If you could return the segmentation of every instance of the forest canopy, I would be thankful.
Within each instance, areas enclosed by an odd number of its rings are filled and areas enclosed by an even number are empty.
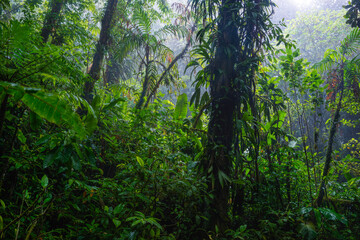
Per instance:
[[[360,1],[320,0],[313,1],[263,0],[180,1],[152,0],[0,0],[0,239],[234,239],[359,239],[360,225],[360,54]]]

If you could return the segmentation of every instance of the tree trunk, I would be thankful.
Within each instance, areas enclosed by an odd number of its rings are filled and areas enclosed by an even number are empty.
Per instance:
[[[203,162],[204,172],[208,177],[209,188],[215,195],[210,207],[210,224],[213,229],[217,226],[220,232],[224,232],[228,227],[229,222],[228,211],[228,203],[230,182],[226,178],[230,178],[232,170],[232,161],[231,152],[234,135],[234,113],[237,103],[234,92],[234,82],[236,75],[235,69],[236,57],[236,52],[229,49],[236,49],[239,44],[239,40],[236,26],[233,18],[236,14],[235,0],[227,0],[223,2],[219,12],[220,20],[218,26],[218,46],[216,50],[213,68],[213,78],[210,82],[210,91],[212,100],[208,130],[208,143],[206,147],[205,157]]]
[[[119,0],[108,0],[105,12],[101,24],[100,38],[96,46],[96,51],[93,58],[93,62],[89,72],[89,77],[85,83],[84,88],[84,98],[89,102],[91,102],[93,98],[92,91],[93,93],[95,83],[100,77],[100,72],[105,52],[109,42],[110,36],[111,25],[113,21],[114,15],[118,1]]]
[[[144,104],[145,98],[147,94],[150,82],[149,81],[149,75],[148,70],[149,72],[149,67],[150,61],[149,63],[150,50],[148,44],[145,49],[145,76],[142,88],[142,91],[139,100],[136,105],[136,109],[141,109],[142,105]],[[147,97],[150,98],[150,96]]]
[[[9,94],[6,94],[1,104],[0,111],[0,137],[2,137],[2,132],[5,120],[6,111],[8,102]]]
[[[185,55],[190,47],[191,41],[191,36],[193,32],[195,29],[196,25],[194,24],[189,33],[188,39],[186,44],[184,48],[174,59],[169,65],[166,69],[162,74],[160,78],[155,85],[155,88],[151,91],[149,96],[145,104],[144,108],[146,108],[150,102],[151,97],[155,96],[155,94],[160,85],[165,78],[165,77],[177,62],[179,60]],[[142,103],[139,107],[140,108],[142,107]]]
[[[326,154],[325,163],[323,171],[321,185],[320,185],[318,198],[316,199],[315,206],[319,207],[322,205],[323,199],[325,195],[326,189],[327,177],[330,169],[330,165],[332,158],[332,148],[338,123],[339,123],[340,115],[340,110],[342,105],[343,91],[342,89],[341,91],[339,101],[335,112],[334,117],[332,120],[329,135],[328,145]],[[340,85],[341,90],[343,86],[343,79]]]
[[[42,37],[44,43],[46,43],[51,33],[54,32],[55,27],[60,15],[61,10],[65,2],[65,0],[52,0],[51,5],[51,10],[46,14],[43,26],[41,33],[41,37]]]

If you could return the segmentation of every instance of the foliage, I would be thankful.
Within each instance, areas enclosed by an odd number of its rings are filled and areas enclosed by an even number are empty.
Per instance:
[[[285,34],[289,34],[291,38],[297,42],[297,47],[301,50],[302,56],[310,62],[315,63],[319,61],[323,58],[324,52],[328,49],[333,49],[337,47],[342,39],[350,32],[350,28],[345,22],[343,16],[346,11],[332,10],[323,10],[319,11],[313,11],[300,13],[293,19],[289,21],[285,30]]]
[[[341,19],[344,12],[326,11],[317,14],[303,15],[290,23],[287,31],[297,38],[297,46],[285,39],[279,28],[268,21],[259,27],[260,31],[255,37],[251,31],[239,36],[239,45],[226,51],[240,54],[233,67],[236,76],[230,90],[237,89],[232,100],[237,101],[232,115],[234,135],[228,139],[231,172],[220,171],[211,179],[201,168],[209,151],[221,152],[222,145],[209,145],[212,139],[226,136],[224,128],[215,135],[211,130],[215,106],[212,82],[215,74],[221,75],[214,66],[219,46],[219,28],[234,24],[239,31],[249,24],[262,24],[258,20],[271,12],[255,12],[253,1],[237,1],[236,8],[242,7],[250,12],[237,11],[241,16],[222,26],[217,11],[226,8],[221,2],[193,1],[194,7],[203,10],[206,15],[197,16],[197,42],[190,41],[193,25],[190,12],[183,6],[187,25],[170,24],[169,16],[176,16],[165,1],[120,1],[111,35],[112,45],[105,62],[113,56],[125,70],[128,62],[133,65],[129,74],[122,74],[123,80],[111,85],[98,81],[90,104],[81,97],[99,32],[99,5],[90,1],[66,1],[48,42],[44,43],[40,35],[49,5],[48,1],[1,1],[0,40],[0,239],[315,239],[358,239],[360,208],[360,154],[359,132],[360,96],[358,51],[360,32],[356,27],[351,32],[343,24]],[[194,77],[193,86],[188,92],[174,90],[174,96],[165,96],[159,91],[155,92],[158,96],[145,108],[135,108],[139,98],[139,80],[151,79],[148,91],[157,89],[156,83],[174,59],[174,51],[165,41],[176,36],[192,45],[191,58],[183,58]],[[212,187],[215,177],[221,187],[228,186],[228,194],[224,200],[228,222],[226,229],[212,228],[211,224],[216,193]],[[331,127],[336,130],[328,173],[324,175],[321,171],[326,165],[326,145],[331,139],[328,134]],[[314,36],[301,34],[305,27],[316,30],[317,40],[312,46],[304,43]],[[314,205],[314,199],[322,189],[318,187],[323,180],[326,188],[321,206]],[[182,74],[175,69],[169,70],[164,83],[172,83]],[[342,102],[338,124],[332,124],[340,98]],[[279,40],[286,43],[278,49],[270,40]],[[230,59],[222,58],[217,63],[219,67]],[[315,20],[315,16],[326,23],[326,27]],[[62,42],[52,41],[61,35]],[[326,55],[319,63],[321,51]]]
[[[359,27],[360,25],[359,13],[360,5],[360,1],[358,0],[352,0],[347,3],[349,4],[343,7],[348,10],[347,11],[345,17],[347,19],[346,23],[350,25],[354,28],[355,27]]]

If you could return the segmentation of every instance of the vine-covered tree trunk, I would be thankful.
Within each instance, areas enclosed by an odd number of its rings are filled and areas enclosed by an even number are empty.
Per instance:
[[[236,16],[236,1],[232,0],[225,0],[222,4],[219,14],[220,18],[218,26],[218,46],[215,55],[214,63],[212,67],[213,74],[213,78],[210,82],[210,91],[212,100],[208,130],[208,143],[206,147],[206,154],[203,162],[205,174],[207,174],[209,179],[209,188],[213,191],[214,197],[213,201],[210,207],[211,214],[210,221],[211,227],[217,226],[221,232],[225,231],[228,227],[229,220],[228,216],[229,180],[232,170],[232,161],[231,152],[234,135],[234,113],[237,102],[234,98],[234,81],[236,76],[235,65],[237,56],[233,49],[236,49],[239,44],[237,28],[233,16]]]
[[[95,82],[100,79],[100,72],[105,53],[106,48],[109,42],[110,36],[111,25],[113,20],[118,0],[108,0],[105,12],[101,24],[100,38],[96,46],[96,51],[93,58],[93,62],[89,72],[89,77],[85,83],[84,90],[84,98],[89,102],[91,102],[93,97],[92,93],[94,89]]]
[[[42,37],[44,43],[46,43],[47,42],[50,35],[53,32],[60,15],[61,10],[65,2],[65,0],[52,0],[51,5],[51,10],[46,14],[43,26],[41,33],[41,37]]]

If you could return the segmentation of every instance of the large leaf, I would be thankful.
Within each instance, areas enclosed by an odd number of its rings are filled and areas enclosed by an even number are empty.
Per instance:
[[[184,93],[178,97],[175,109],[174,115],[174,119],[180,120],[184,119],[187,115],[188,109],[188,99],[186,94]]]
[[[69,127],[73,128],[80,137],[85,137],[86,133],[85,129],[79,117],[67,103],[59,98],[58,96],[40,91],[36,92],[29,91],[25,91],[25,93],[21,100],[36,114],[50,122],[60,125],[66,123]]]
[[[81,103],[87,110],[87,114],[85,119],[84,122],[87,133],[90,134],[94,132],[97,128],[98,118],[96,114],[94,109],[98,108],[95,105],[94,107],[88,103],[85,99],[81,98],[79,98],[79,99]]]
[[[78,136],[82,138],[85,137],[86,133],[85,128],[79,116],[74,111],[70,105],[58,96],[54,94],[44,92],[39,89],[31,88],[26,88],[18,84],[2,81],[4,82],[0,82],[0,92],[1,94],[5,93],[11,95],[15,101],[21,100],[29,109],[42,118],[43,118],[50,122],[54,123],[58,125],[65,124],[69,127],[75,130]]]
[[[303,239],[308,240],[312,240],[316,238],[317,234],[313,225],[314,224],[308,223],[301,223],[301,225],[299,231],[300,233],[303,237]]]
[[[348,224],[347,220],[343,215],[339,214],[332,210],[327,208],[320,208],[318,209],[324,217],[325,219],[335,221],[339,221],[346,225]]]
[[[104,104],[104,108],[103,106],[102,111],[105,111],[110,109],[115,106],[118,102],[124,102],[125,100],[125,98],[124,97],[120,97],[118,98],[113,99],[108,103]]]

